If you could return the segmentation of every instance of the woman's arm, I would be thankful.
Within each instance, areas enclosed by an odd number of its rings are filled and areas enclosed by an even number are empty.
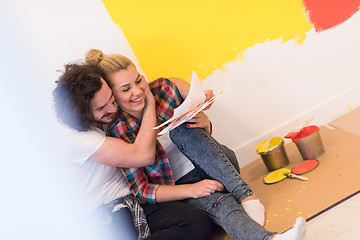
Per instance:
[[[156,203],[164,202],[168,201],[181,200],[189,198],[198,198],[208,196],[217,191],[222,191],[226,188],[219,182],[214,180],[206,179],[193,184],[171,185],[160,185],[157,190],[156,195]]]
[[[169,78],[170,81],[173,82],[178,89],[182,98],[185,99],[188,95],[190,87],[190,84],[187,82],[181,79],[177,78]],[[205,90],[204,92],[206,96],[206,101],[210,100],[214,95],[212,90]],[[210,108],[211,104],[206,108],[206,110]]]
[[[120,169],[125,178],[130,190],[139,201],[143,203],[148,203],[153,204],[162,202],[187,199],[188,198],[198,198],[210,195],[216,191],[222,191],[226,188],[219,182],[214,180],[206,179],[193,184],[171,185],[164,185],[156,184],[149,182],[149,176],[145,172],[145,168],[122,168]]]
[[[178,89],[182,98],[185,99],[186,99],[187,96],[189,92],[190,86],[191,85],[187,82],[181,79],[177,78],[169,78],[170,81],[175,84],[175,85]]]

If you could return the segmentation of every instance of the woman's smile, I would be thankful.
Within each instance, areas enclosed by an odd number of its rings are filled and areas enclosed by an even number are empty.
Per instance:
[[[144,98],[142,96],[140,97],[139,98],[130,100],[131,103],[138,103]]]

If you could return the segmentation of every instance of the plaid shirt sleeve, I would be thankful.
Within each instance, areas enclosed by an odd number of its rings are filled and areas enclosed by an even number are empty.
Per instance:
[[[130,190],[139,202],[144,203],[146,202],[151,204],[155,204],[155,197],[159,184],[152,183],[146,173],[146,168],[144,167],[142,168],[120,168],[122,173],[125,178]],[[109,132],[110,136],[122,139],[126,142],[131,143],[135,141],[139,128],[139,123],[127,113],[121,112],[118,117],[118,121],[114,125],[109,128]]]
[[[160,78],[149,83],[150,89],[154,96],[157,114],[157,118],[160,122],[164,122],[171,118],[173,114],[175,108],[179,106],[183,101],[183,100],[177,87],[169,80],[164,78]]]
[[[129,188],[135,197],[135,198],[139,200],[140,203],[146,203],[155,204],[156,200],[155,196],[157,190],[160,185],[158,184],[149,183],[148,177],[146,175],[144,171],[144,168],[121,168],[121,171],[126,178]]]
[[[154,164],[141,168],[122,168],[121,171],[125,177],[131,191],[139,202],[154,204],[156,203],[156,193],[160,184],[174,185],[174,181],[172,175],[171,169],[161,144],[157,142],[157,149],[156,160]],[[150,89],[154,95],[158,120],[161,122],[165,121],[171,118],[175,108],[181,104],[183,100],[176,86],[170,81],[164,78],[161,78],[149,83]],[[122,112],[120,121],[110,129],[111,136],[119,137],[128,142],[133,142],[138,131],[139,124],[126,113]]]

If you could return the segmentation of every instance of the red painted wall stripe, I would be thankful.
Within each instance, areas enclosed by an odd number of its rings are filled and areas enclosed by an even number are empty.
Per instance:
[[[303,0],[304,5],[307,11],[308,17],[314,26],[317,32],[319,32],[333,27],[344,22],[348,19],[355,13],[359,10],[360,0]]]

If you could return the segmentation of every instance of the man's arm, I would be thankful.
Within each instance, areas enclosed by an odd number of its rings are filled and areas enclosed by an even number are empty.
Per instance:
[[[156,126],[156,121],[155,104],[153,96],[148,87],[146,90],[146,104],[144,110],[142,123],[139,132],[135,141],[133,144],[125,142],[123,140],[111,137],[107,137],[101,147],[88,159],[109,166],[130,168],[133,167],[143,167],[151,164],[155,162],[156,140],[156,131],[152,129]]]

